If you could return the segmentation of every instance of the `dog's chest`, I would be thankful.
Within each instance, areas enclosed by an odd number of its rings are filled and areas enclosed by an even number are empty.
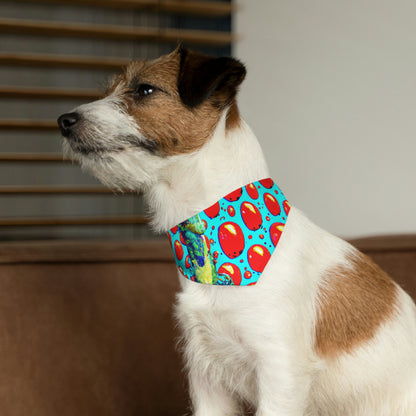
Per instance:
[[[255,359],[245,340],[247,335],[241,325],[241,317],[232,305],[225,306],[213,305],[197,301],[199,300],[186,291],[179,295],[176,307],[176,315],[182,330],[186,359],[189,366],[198,368],[202,372],[214,383],[221,383],[247,395],[252,388],[254,373]],[[214,289],[224,289],[218,287]]]

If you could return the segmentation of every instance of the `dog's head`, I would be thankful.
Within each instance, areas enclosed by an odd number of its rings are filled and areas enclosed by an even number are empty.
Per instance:
[[[172,157],[197,151],[210,139],[223,113],[227,111],[228,128],[238,125],[238,112],[234,100],[239,85],[245,77],[245,67],[238,61],[231,58],[214,58],[178,47],[174,52],[152,61],[134,61],[128,66],[123,74],[115,77],[105,97],[97,101],[77,107],[72,112],[59,116],[58,123],[64,139],[64,151],[67,156],[78,161],[107,185],[121,189],[137,189],[150,184],[157,173]]]

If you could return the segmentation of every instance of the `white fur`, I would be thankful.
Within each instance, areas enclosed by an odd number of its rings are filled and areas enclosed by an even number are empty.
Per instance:
[[[165,165],[154,174],[154,179],[146,194],[147,201],[153,215],[152,224],[157,231],[164,232],[182,221],[208,207],[214,203],[220,198],[244,184],[250,183],[253,176],[260,178],[268,177],[268,170],[260,147],[254,135],[247,125],[243,123],[242,129],[231,131],[224,141],[225,123],[225,116],[223,114],[210,141],[199,151],[186,155],[173,156],[166,159]],[[244,129],[245,135],[240,133]],[[234,163],[237,159],[240,163]]]
[[[257,285],[248,287],[222,287],[196,284],[179,275],[182,291],[178,296],[176,314],[183,332],[183,346],[195,416],[230,416],[239,414],[241,400],[249,402],[256,410],[256,416],[416,416],[416,319],[415,306],[408,296],[399,288],[399,313],[379,329],[375,337],[349,354],[344,353],[332,360],[319,357],[314,349],[317,292],[325,271],[337,265],[348,262],[347,257],[354,250],[350,245],[315,226],[300,211],[292,207],[280,242]],[[152,215],[152,224],[157,231],[164,231],[206,208],[231,191],[246,184],[269,176],[263,154],[255,137],[245,122],[228,132],[223,115],[209,143],[195,153],[177,156],[159,157],[133,147],[96,158],[77,155],[81,163],[109,185],[143,190]],[[111,143],[119,128],[141,131],[122,111],[111,115],[111,100],[81,108],[93,118],[100,117],[109,124],[104,141]]]
[[[128,114],[116,89],[111,95],[103,99],[77,107],[76,111],[87,121],[82,131],[82,138],[85,143],[97,148],[108,148],[110,151],[96,155],[90,154],[86,156],[72,149],[73,141],[63,140],[63,147],[64,155],[79,162],[84,170],[88,170],[107,186],[120,190],[137,190],[150,185],[157,171],[167,163],[164,159],[154,156],[122,139],[120,137],[133,136],[140,140],[147,140],[142,135],[134,118]],[[112,147],[123,147],[124,151],[111,151]]]

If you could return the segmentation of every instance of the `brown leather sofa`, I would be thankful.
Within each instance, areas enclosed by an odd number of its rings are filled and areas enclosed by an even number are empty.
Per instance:
[[[46,242],[0,243],[0,414],[10,416],[84,416],[183,415],[189,413],[185,379],[181,369],[180,357],[174,347],[178,336],[172,316],[172,309],[178,284],[173,258],[166,240],[145,242]],[[416,235],[360,239],[352,242],[371,256],[416,299]]]

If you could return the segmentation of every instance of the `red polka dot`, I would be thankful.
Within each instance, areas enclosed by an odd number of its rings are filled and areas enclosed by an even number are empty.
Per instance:
[[[260,228],[262,224],[262,217],[260,212],[256,206],[249,202],[243,202],[241,205],[241,215],[244,222],[247,227],[251,230],[256,230]]]
[[[191,266],[189,254],[187,257],[186,255],[185,264],[186,268],[190,268]]]
[[[269,193],[265,193],[264,196],[264,201],[270,213],[275,216],[279,215],[281,211],[280,205],[279,204],[275,197]]]
[[[254,184],[249,184],[248,186],[247,184],[245,188],[250,198],[255,199],[257,199],[259,195],[257,190]]]
[[[268,179],[264,179],[259,181],[265,188],[269,189],[273,187],[274,183],[272,179],[270,178],[266,178]]]
[[[227,274],[232,280],[234,284],[235,285],[239,285],[241,282],[242,278],[240,270],[237,266],[231,263],[225,263],[218,269],[218,273],[223,274]]]
[[[214,203],[212,206],[208,208],[204,211],[207,216],[212,219],[213,218],[215,218],[219,213],[220,209],[219,202]]]
[[[270,232],[271,239],[274,245],[275,246],[276,246],[280,238],[284,228],[284,224],[282,223],[273,223],[270,227],[269,234]]]
[[[250,266],[253,270],[258,272],[262,272],[271,256],[270,253],[266,247],[259,245],[254,245],[249,248],[247,255],[248,255],[248,261]]]
[[[244,249],[245,242],[244,241],[244,236],[242,231],[238,224],[231,222],[226,222],[219,227],[218,236],[219,242],[223,251],[229,258],[233,258],[237,257],[241,254]]]
[[[234,207],[230,205],[230,206],[227,207],[227,211],[230,216],[233,217],[235,216],[235,211]]]
[[[182,260],[184,252],[182,245],[178,240],[175,240],[174,247],[176,256],[178,260]]]
[[[232,202],[236,201],[241,197],[242,193],[242,188],[238,189],[237,190],[230,193],[226,196],[224,198],[229,201]]]
[[[290,205],[288,201],[286,199],[283,203],[283,207],[286,214],[287,216],[289,213],[290,209]]]

